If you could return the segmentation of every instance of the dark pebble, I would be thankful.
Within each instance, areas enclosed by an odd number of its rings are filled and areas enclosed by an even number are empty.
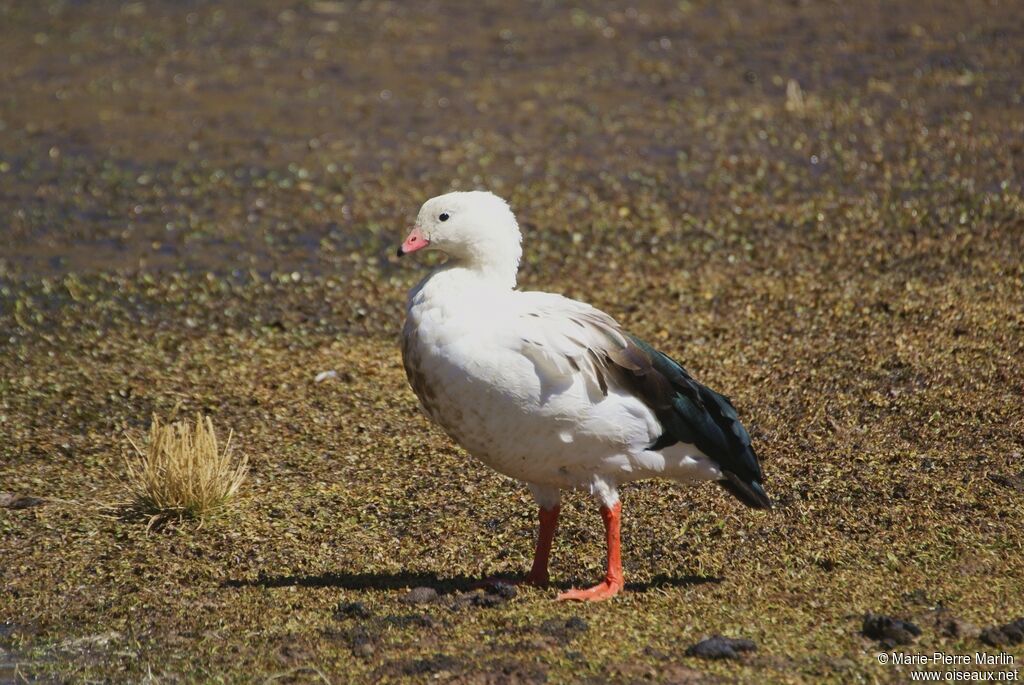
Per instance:
[[[1024,642],[1024,616],[1016,620],[1000,626],[991,626],[981,631],[980,636],[981,641],[988,645],[995,647],[1000,647],[1016,645]]]
[[[459,595],[454,602],[453,608],[461,608],[469,605],[484,608],[492,608],[503,604],[516,597],[518,592],[515,586],[504,582],[497,582],[485,588]]]
[[[41,505],[45,503],[45,499],[24,495],[16,495],[12,493],[0,492],[0,507],[11,509],[24,509]]]
[[[877,640],[883,645],[890,648],[902,644],[910,644],[921,634],[921,630],[918,626],[911,622],[883,615],[877,615],[869,612],[865,616],[862,628],[862,634],[869,638]]]
[[[421,675],[446,671],[452,672],[457,670],[459,665],[458,661],[452,657],[442,654],[438,654],[426,659],[416,660],[409,663],[402,669],[405,675]]]
[[[363,619],[371,617],[372,613],[362,602],[341,602],[336,607],[333,614],[334,620],[341,620],[347,618],[359,618]]]
[[[418,587],[409,591],[400,601],[410,604],[426,604],[434,602],[438,599],[438,593],[435,589],[428,587]]]
[[[516,597],[518,593],[517,588],[512,584],[501,582],[497,582],[489,590],[488,594],[493,594],[505,600],[510,600]]]
[[[757,651],[756,645],[752,640],[739,638],[729,638],[718,635],[714,635],[691,646],[686,650],[685,655],[708,659],[738,659],[741,653]]]

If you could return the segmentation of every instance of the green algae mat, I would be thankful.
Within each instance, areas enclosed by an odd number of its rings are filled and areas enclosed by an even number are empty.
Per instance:
[[[905,682],[924,672],[946,679],[1022,678],[1024,597],[1024,14],[1016,2],[640,2],[624,5],[541,3],[198,2],[0,3],[0,682],[542,683]],[[734,400],[762,458],[773,511],[751,512],[712,485],[689,488],[655,481],[624,487],[622,537],[627,593],[601,605],[556,604],[557,590],[596,579],[603,569],[603,536],[596,507],[582,492],[565,496],[548,589],[477,586],[485,576],[523,574],[531,558],[536,514],[528,491],[471,459],[421,416],[402,372],[398,343],[405,293],[424,270],[392,256],[422,201],[449,189],[488,188],[510,200],[526,236],[521,286],[564,293],[596,304]],[[151,528],[129,508],[123,459],[152,420],[206,412],[249,459],[250,474],[232,504],[202,521],[171,521]]]

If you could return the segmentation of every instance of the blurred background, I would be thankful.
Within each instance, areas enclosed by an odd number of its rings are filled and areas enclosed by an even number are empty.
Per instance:
[[[0,253],[0,274],[10,276],[141,269],[346,271],[355,252],[378,263],[424,199],[452,188],[489,188],[512,199],[534,241],[556,242],[607,228],[632,248],[648,248],[655,237],[705,231],[717,236],[715,224],[741,220],[749,237],[815,222],[817,211],[862,203],[879,211],[898,211],[923,193],[944,193],[951,205],[963,192],[997,192],[1017,183],[1021,141],[1021,11],[1014,2],[682,2],[628,3],[262,2],[2,3],[0,55],[1,204],[6,239]]]

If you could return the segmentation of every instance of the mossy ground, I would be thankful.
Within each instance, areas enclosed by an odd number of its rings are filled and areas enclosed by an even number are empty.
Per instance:
[[[42,497],[45,503],[0,513],[0,679],[191,682],[370,682],[407,679],[459,682],[864,682],[905,680],[908,670],[877,664],[878,645],[859,634],[865,611],[887,613],[920,623],[919,651],[996,652],[973,637],[947,637],[935,624],[938,614],[984,626],[1024,616],[1024,266],[1022,63],[1024,14],[1010,2],[792,3],[640,2],[621,10],[556,5],[352,3],[0,3],[0,213],[0,491]],[[777,508],[747,511],[717,488],[647,482],[624,489],[624,560],[631,591],[608,604],[554,604],[554,590],[531,590],[495,607],[404,604],[406,588],[429,585],[450,599],[489,574],[522,572],[529,563],[535,516],[527,491],[472,460],[420,416],[401,369],[397,342],[404,292],[423,270],[389,256],[422,199],[449,189],[481,186],[510,198],[527,239],[522,284],[587,299],[683,362],[698,378],[733,397],[754,437]],[[200,526],[188,522],[154,531],[122,512],[121,456],[154,412],[167,417],[176,407],[185,416],[201,410],[235,433],[253,468],[236,504]],[[602,570],[602,536],[594,504],[579,494],[567,497],[551,571],[560,585],[594,581]],[[737,661],[710,662],[684,656],[685,647],[712,633],[754,639],[759,650]],[[334,616],[344,602],[362,602],[372,616]],[[583,617],[586,630],[558,622]]]

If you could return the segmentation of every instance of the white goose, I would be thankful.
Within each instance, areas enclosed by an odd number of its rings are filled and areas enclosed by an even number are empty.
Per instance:
[[[619,484],[656,476],[684,482],[715,480],[745,504],[755,508],[770,508],[758,459],[730,401],[693,380],[680,364],[623,331],[612,317],[584,303],[551,293],[515,291],[522,239],[516,219],[505,201],[489,192],[452,192],[426,201],[398,256],[426,249],[441,250],[449,258],[409,292],[402,344],[403,359],[408,378],[427,415],[471,454],[499,472],[527,483],[540,507],[540,529],[534,560],[526,582],[544,586],[548,580],[548,559],[557,522],[561,489],[586,488],[599,500],[607,538],[607,574],[602,582],[589,589],[561,593],[558,599],[599,600],[616,595],[623,587],[619,535],[620,517]]]

